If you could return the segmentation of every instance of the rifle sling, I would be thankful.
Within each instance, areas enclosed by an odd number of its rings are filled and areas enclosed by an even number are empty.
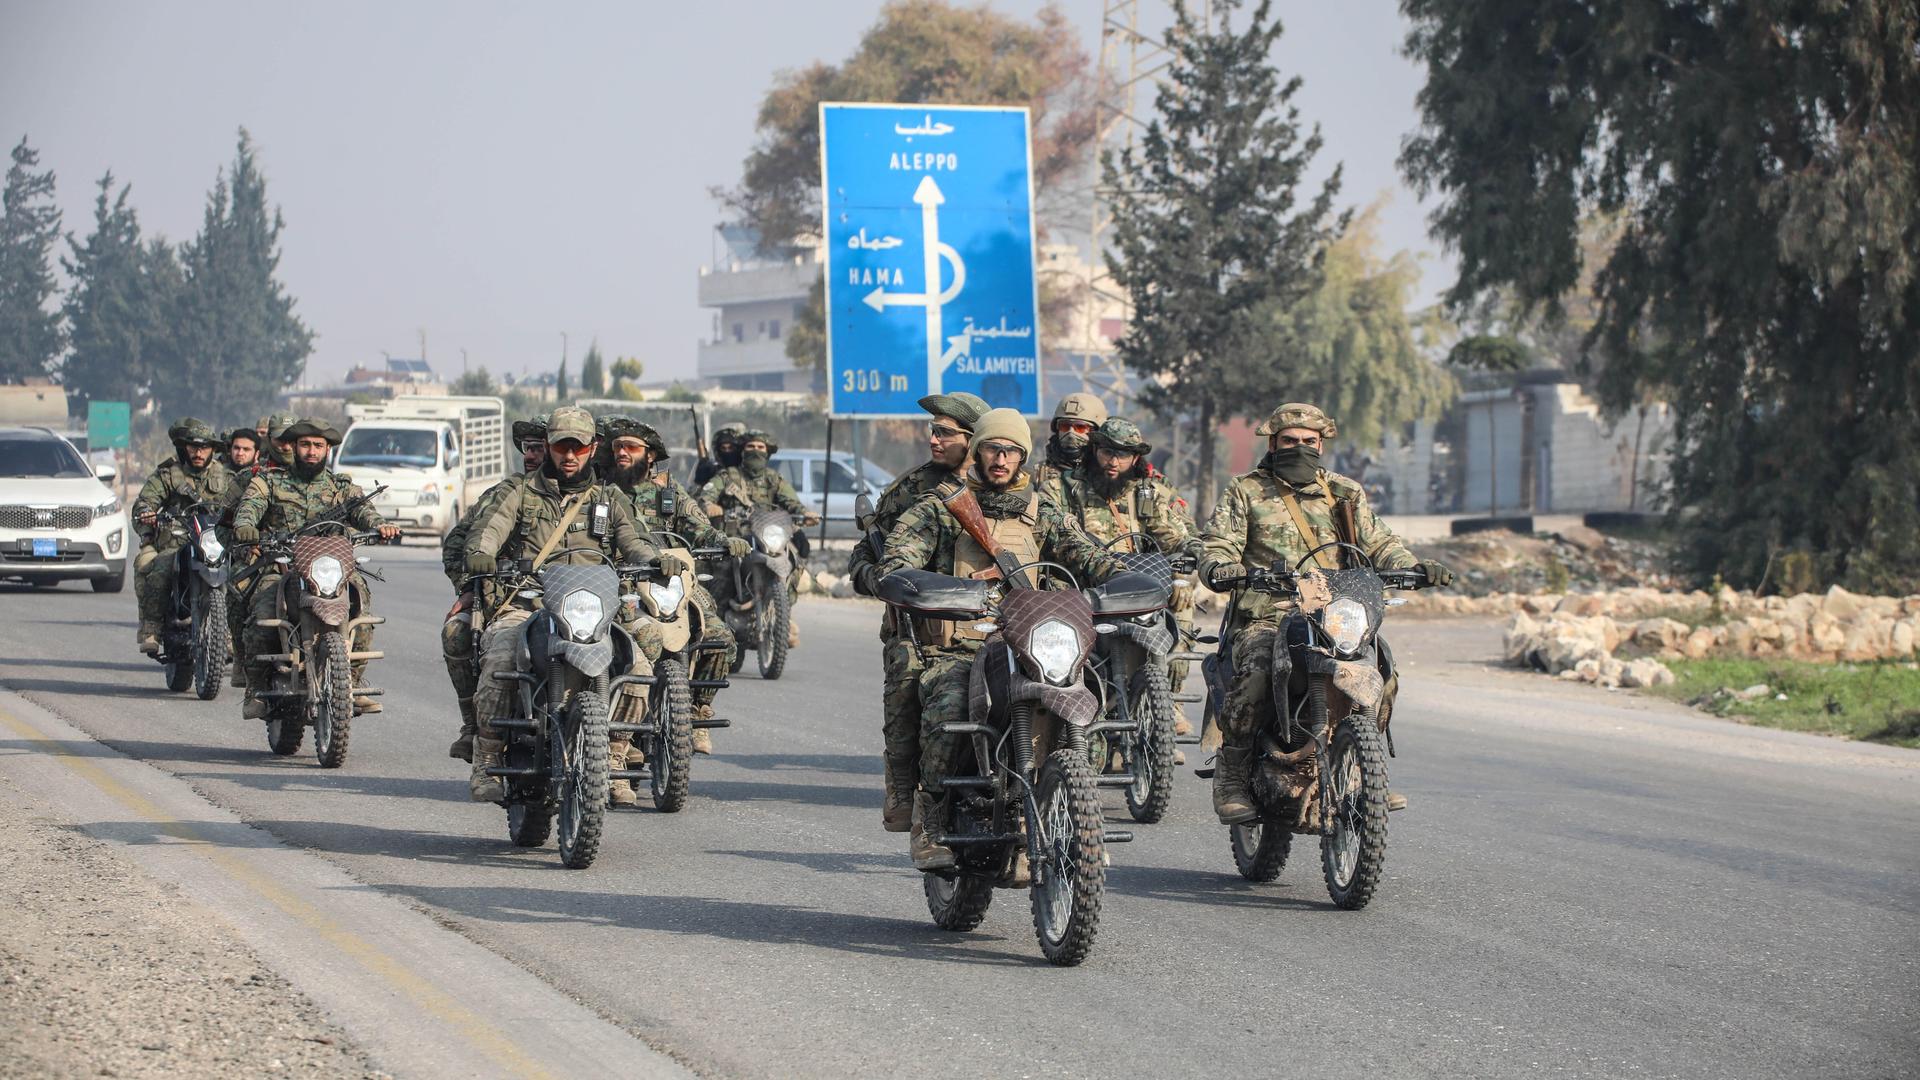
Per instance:
[[[1335,570],[1339,568],[1338,559],[1331,553],[1325,550],[1319,550],[1317,535],[1306,517],[1295,496],[1290,490],[1282,494],[1282,500],[1304,542],[1315,548],[1314,557],[1316,563],[1322,570]]]

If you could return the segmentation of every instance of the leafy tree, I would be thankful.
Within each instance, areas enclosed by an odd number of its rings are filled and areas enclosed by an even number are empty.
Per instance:
[[[1026,106],[1031,113],[1035,194],[1042,205],[1070,196],[1071,178],[1083,170],[1097,129],[1092,66],[1077,29],[1059,8],[1049,3],[1029,22],[982,7],[960,7],[943,0],[892,0],[849,57],[837,66],[821,63],[779,75],[762,101],[757,121],[758,141],[744,161],[740,185],[712,191],[726,215],[755,232],[764,250],[775,254],[816,239],[821,226],[819,104],[822,100]],[[786,338],[785,352],[799,367],[820,367],[825,361],[823,290],[816,286],[794,332]]]
[[[239,133],[235,159],[209,193],[200,233],[180,251],[185,278],[175,305],[164,358],[153,367],[153,396],[165,414],[193,413],[219,422],[253,418],[275,406],[282,391],[299,379],[315,335],[294,312],[295,303],[276,276],[280,258],[279,239],[284,223],[278,208],[269,208],[265,183],[250,136],[243,127]]]
[[[582,395],[591,398],[604,397],[606,389],[604,361],[596,340],[591,343],[580,372],[580,384]]]
[[[1456,382],[1424,353],[1424,339],[1448,328],[1434,313],[1409,316],[1421,275],[1415,256],[1403,250],[1386,259],[1379,254],[1379,213],[1384,202],[1377,202],[1356,217],[1346,231],[1327,247],[1319,286],[1293,307],[1275,308],[1274,340],[1290,343],[1287,395],[1316,402],[1339,420],[1342,443],[1363,447],[1375,445],[1388,429],[1413,419],[1435,417],[1452,399]]]
[[[54,248],[60,234],[61,213],[54,203],[55,175],[52,170],[37,171],[38,154],[23,137],[13,149],[0,204],[0,382],[14,382],[46,373],[66,346],[62,311],[48,306],[56,287],[53,271]]]
[[[1302,80],[1282,81],[1269,56],[1284,27],[1263,0],[1252,10],[1242,31],[1232,26],[1238,0],[1217,3],[1218,29],[1210,28],[1177,0],[1165,81],[1156,96],[1156,114],[1139,145],[1103,162],[1107,186],[1114,191],[1114,249],[1107,254],[1109,269],[1128,295],[1134,314],[1117,353],[1142,380],[1140,401],[1163,419],[1192,414],[1200,423],[1200,513],[1207,513],[1214,494],[1215,425],[1226,416],[1263,414],[1282,398],[1299,363],[1286,340],[1275,340],[1273,311],[1297,308],[1321,286],[1321,258],[1344,223],[1331,212],[1340,170],[1304,206],[1296,204],[1306,170],[1322,142],[1317,126],[1304,132],[1292,99]]]
[[[644,366],[640,360],[629,357],[617,358],[609,369],[610,382],[609,396],[632,400],[637,400],[638,389],[630,384],[637,383],[644,373]]]
[[[494,396],[498,394],[499,388],[497,382],[485,366],[481,366],[463,373],[452,383],[451,392],[457,395],[474,396]]]
[[[1584,269],[1578,234],[1584,214],[1619,215],[1622,232],[1595,273],[1600,306],[1586,345],[1607,355],[1599,389],[1611,409],[1622,410],[1650,386],[1670,393],[1680,445],[1669,479],[1671,505],[1697,511],[1692,548],[1698,569],[1747,585],[1763,580],[1768,564],[1804,552],[1822,578],[1858,589],[1915,589],[1920,572],[1920,337],[1920,13],[1911,0],[1808,4],[1782,0],[1713,0],[1661,5],[1567,5],[1515,0],[1401,0],[1412,25],[1406,51],[1427,65],[1420,130],[1403,147],[1402,168],[1415,184],[1442,196],[1433,226],[1459,254],[1460,275],[1448,298],[1461,307],[1498,288],[1550,314]]]
[[[115,195],[111,171],[99,180],[93,231],[83,243],[70,233],[67,238],[70,253],[61,263],[71,283],[63,308],[70,330],[71,350],[60,370],[69,393],[83,399],[129,401],[138,409],[145,402],[156,359],[165,355],[169,316],[182,284],[182,271],[173,249],[159,238],[143,245],[136,211],[128,204],[131,186],[123,185]]]

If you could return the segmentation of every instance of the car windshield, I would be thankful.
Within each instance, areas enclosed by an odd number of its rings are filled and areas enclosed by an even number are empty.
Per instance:
[[[437,463],[437,440],[435,432],[428,430],[356,428],[348,432],[340,450],[337,465],[343,468],[357,466],[429,468]]]
[[[58,438],[16,437],[0,437],[0,476],[16,478],[83,478],[93,476],[85,463],[67,442]]]

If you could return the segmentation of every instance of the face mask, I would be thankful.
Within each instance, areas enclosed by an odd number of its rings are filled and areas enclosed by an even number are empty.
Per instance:
[[[1300,486],[1313,482],[1316,478],[1320,460],[1320,451],[1312,446],[1299,445],[1271,450],[1264,463],[1267,469],[1275,475],[1293,485]]]
[[[722,466],[737,467],[742,464],[740,451],[736,448],[716,448],[716,458]]]
[[[764,470],[768,463],[768,454],[763,451],[747,451],[742,456],[744,467],[749,473],[757,473]]]
[[[1089,436],[1074,432],[1068,431],[1055,434],[1052,440],[1061,457],[1069,462],[1076,462],[1080,460],[1089,444]]]

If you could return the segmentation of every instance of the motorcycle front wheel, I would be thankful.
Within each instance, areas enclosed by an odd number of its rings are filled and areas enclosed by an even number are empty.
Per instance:
[[[347,758],[353,712],[351,671],[345,638],[337,631],[329,631],[315,636],[310,648],[308,707],[314,729],[314,744],[319,764],[324,768],[339,768]]]
[[[657,810],[664,813],[678,812],[686,804],[690,782],[690,766],[692,757],[693,707],[686,669],[677,659],[663,659],[655,669],[655,682],[650,699],[653,733],[648,739],[647,752],[651,795]]]
[[[224,587],[205,591],[196,605],[192,650],[194,690],[201,700],[212,700],[217,697],[225,681],[230,645],[226,592]]]
[[[757,663],[762,678],[775,681],[781,676],[787,656],[791,613],[789,596],[784,583],[775,581],[767,588],[757,603],[758,634]]]
[[[1133,782],[1125,791],[1130,815],[1139,823],[1157,823],[1163,819],[1171,800],[1174,750],[1174,708],[1164,667],[1150,663],[1135,673],[1129,692],[1134,724],[1128,756]]]
[[[587,869],[595,859],[601,839],[609,792],[608,708],[605,696],[593,690],[576,691],[568,705],[564,727],[548,732],[549,753],[553,755],[553,774],[559,777],[558,847],[563,865],[571,869]]]
[[[1096,937],[1105,878],[1104,825],[1093,774],[1083,756],[1070,749],[1054,750],[1038,773],[1034,797],[1041,840],[1039,865],[1033,866],[1030,902],[1037,937],[1046,958],[1057,966],[1077,966],[1089,953]]]
[[[1373,714],[1358,711],[1344,719],[1333,732],[1322,774],[1331,811],[1322,827],[1321,848],[1324,878],[1334,904],[1349,911],[1364,908],[1373,896],[1384,867],[1387,839],[1388,793],[1387,754]]]

